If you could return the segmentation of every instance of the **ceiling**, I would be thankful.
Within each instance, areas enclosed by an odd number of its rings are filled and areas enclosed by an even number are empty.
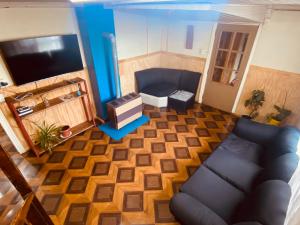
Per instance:
[[[214,20],[213,17],[222,18],[235,22],[246,22],[263,23],[270,17],[273,10],[279,10],[300,11],[300,0],[71,0],[79,4],[83,2],[96,2],[104,4],[106,8],[146,15],[151,13],[152,14],[163,16],[167,15],[177,17],[184,19],[197,20],[203,19],[210,20]],[[0,8],[7,7],[72,7],[70,0],[0,0]]]
[[[282,10],[300,10],[300,0],[73,0],[79,2],[99,2],[111,7],[129,6],[134,7],[132,6],[142,5],[146,6],[163,5],[189,5],[194,4],[201,5],[206,4],[217,5],[226,4],[235,5],[262,6],[266,6],[273,9]],[[1,5],[6,4],[12,4],[16,3],[23,4],[37,4],[41,3],[56,4],[58,3],[69,4],[72,0],[0,0]]]
[[[289,8],[295,6],[300,6],[300,0],[78,0],[76,1],[91,2],[99,2],[104,3],[108,5],[119,5],[138,4],[142,4],[173,3],[179,3],[188,4],[192,3],[205,4],[227,4],[250,5],[266,5],[276,7],[287,7]],[[45,2],[52,3],[62,3],[60,2],[67,3],[71,1],[69,0],[0,0],[0,2],[11,3],[17,2],[18,3],[41,3]]]

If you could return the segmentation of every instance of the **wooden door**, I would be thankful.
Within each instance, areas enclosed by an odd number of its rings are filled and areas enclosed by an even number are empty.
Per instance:
[[[205,88],[203,99],[203,103],[228,112],[231,112],[240,86],[240,83],[244,74],[257,31],[258,26],[246,25],[219,24],[216,31],[214,44],[208,73],[208,77]]]

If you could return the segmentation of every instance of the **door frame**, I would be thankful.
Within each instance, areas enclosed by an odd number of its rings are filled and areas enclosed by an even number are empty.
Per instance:
[[[218,25],[249,25],[256,26],[258,27],[257,32],[255,36],[252,48],[249,55],[248,60],[246,64],[244,72],[242,75],[242,77],[237,93],[231,112],[235,113],[246,81],[248,74],[249,69],[251,64],[257,44],[259,38],[261,34],[263,24],[255,23],[230,23],[219,22],[215,23],[212,30],[210,44],[208,54],[207,56],[203,74],[202,76],[202,80],[200,92],[199,97],[199,103],[203,103],[203,98],[208,80],[209,72],[210,64],[211,66],[212,55],[214,51],[216,36],[217,29]]]
[[[254,56],[254,53],[256,49],[259,37],[260,37],[262,30],[262,24],[259,24],[258,28],[253,44],[252,48],[250,51],[250,53],[247,64],[246,65],[244,73],[242,77],[242,79],[240,83],[239,89],[236,96],[234,104],[233,103],[232,113],[235,113],[237,109],[238,104],[240,100],[242,92],[244,88],[248,75],[248,74],[252,60]]]
[[[208,72],[210,65],[211,58],[213,51],[216,34],[217,27],[219,23],[215,22],[217,23],[214,23],[211,34],[210,42],[209,46],[208,53],[205,63],[204,70],[202,76],[202,78],[200,90],[198,101],[200,103],[204,102],[203,101],[203,97],[205,90],[208,74]]]

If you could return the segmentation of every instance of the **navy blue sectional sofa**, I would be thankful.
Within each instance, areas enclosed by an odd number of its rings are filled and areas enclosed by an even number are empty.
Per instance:
[[[298,142],[300,137],[299,132],[296,128],[288,127],[278,127],[257,123],[247,119],[241,118],[237,123],[232,133],[225,139],[205,162],[199,168],[187,182],[182,185],[181,191],[174,196],[171,201],[170,206],[171,211],[178,220],[184,225],[227,225],[231,224],[238,225],[283,225],[291,195],[291,189],[288,183],[297,167],[299,159],[296,153]]]

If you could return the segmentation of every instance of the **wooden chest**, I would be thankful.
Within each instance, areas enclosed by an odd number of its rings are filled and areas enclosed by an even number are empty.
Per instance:
[[[142,116],[143,105],[142,104],[142,99],[140,95],[136,93],[131,93],[127,95],[120,98],[107,103],[108,115],[111,122],[112,127],[119,129],[127,125]]]

